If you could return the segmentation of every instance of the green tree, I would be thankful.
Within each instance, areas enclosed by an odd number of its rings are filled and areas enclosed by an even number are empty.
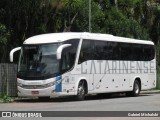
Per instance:
[[[7,42],[6,46],[7,54],[8,55],[10,50],[15,47],[20,46],[26,38],[34,35],[53,32],[74,31],[78,31],[85,32],[89,31],[88,28],[89,24],[88,19],[88,15],[89,11],[88,10],[89,4],[88,0],[0,0],[0,14],[1,32],[6,35],[1,35],[2,37],[0,42],[1,46]],[[140,39],[151,39],[157,44],[159,39],[160,33],[159,16],[159,5],[155,6],[148,6],[148,1],[151,3],[157,3],[157,0],[92,0],[92,16],[91,14],[92,19],[91,24],[92,22],[92,32],[101,33],[107,33],[119,36],[135,38]],[[8,61],[8,56],[4,59]],[[5,32],[1,31],[7,31]]]
[[[0,58],[0,62],[5,62],[5,61],[7,57],[7,44],[9,36],[9,32],[7,31],[6,26],[0,23],[0,49],[1,47],[0,53],[1,57]]]
[[[9,33],[7,31],[6,26],[0,23],[0,45],[6,45],[8,37],[9,37]]]
[[[150,29],[150,36],[152,40],[155,44],[158,44],[160,39],[160,6],[156,8],[154,12],[155,12],[155,17],[154,17],[152,25]]]

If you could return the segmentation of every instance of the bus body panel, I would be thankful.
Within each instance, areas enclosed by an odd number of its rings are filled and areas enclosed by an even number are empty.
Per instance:
[[[143,44],[148,45],[154,45],[152,42],[148,41],[137,40],[109,35],[102,34],[82,33],[56,33],[58,34],[41,35],[29,38],[24,43],[24,45],[35,45],[47,43],[48,44],[52,43],[63,42],[67,40],[76,38],[80,40],[77,49],[76,57],[74,63],[73,67],[69,70],[61,74],[61,79],[58,83],[56,82],[57,77],[50,78],[45,80],[24,80],[17,77],[18,87],[18,96],[34,96],[39,97],[48,96],[53,97],[58,96],[73,95],[77,95],[78,85],[81,80],[86,80],[88,89],[88,94],[100,93],[123,92],[132,91],[133,89],[134,81],[138,78],[141,82],[141,90],[145,90],[157,87],[156,86],[156,59],[149,61],[141,61],[135,60],[137,61],[117,60],[89,60],[79,63],[79,61],[81,54],[84,39],[85,40],[93,40],[91,47],[94,46],[94,41],[105,41],[123,43]],[[55,82],[52,86],[47,87],[47,85],[54,82]],[[41,89],[36,87],[38,86],[42,87]],[[56,39],[53,41],[51,37]],[[27,86],[32,88],[24,88]],[[45,41],[46,38],[49,41]],[[21,86],[22,83],[25,86]],[[39,92],[36,94],[37,90]]]

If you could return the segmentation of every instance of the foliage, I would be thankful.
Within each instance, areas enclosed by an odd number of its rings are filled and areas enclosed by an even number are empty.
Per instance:
[[[7,49],[6,51],[7,47],[8,40],[10,36],[10,35],[8,31],[8,30],[5,25],[0,23],[0,49],[1,47],[0,52],[1,57],[0,62],[4,62],[7,57]]]
[[[0,0],[0,12],[1,14],[0,19],[0,23],[5,26],[6,30],[10,36],[7,40],[2,41],[9,41],[8,46],[9,50],[14,47],[22,44],[25,39],[33,35],[47,33],[51,32],[74,31],[88,31],[88,12],[89,2],[86,0],[39,0],[35,1],[27,0],[16,0],[18,1],[10,0]],[[143,0],[117,0],[117,2],[113,2],[113,0],[92,0],[92,16],[91,14],[92,22],[92,32],[107,33],[120,36],[128,37],[140,39],[145,39],[156,38],[154,32],[156,26],[156,32],[159,37],[158,26],[150,23],[150,21],[159,20],[159,11],[157,7],[157,13],[154,9],[150,9]],[[150,17],[149,19],[150,13],[157,16],[156,18]],[[150,12],[150,11],[154,11],[155,12]]]
[[[9,33],[7,31],[6,26],[0,23],[0,45],[6,45],[7,44],[7,40],[9,36]]]
[[[141,27],[139,23],[134,19],[132,18],[128,18],[120,11],[115,8],[111,8],[110,13],[109,11],[106,15],[106,20],[105,24],[106,28],[106,32],[117,36],[123,36],[132,38],[141,39],[149,39],[149,37],[146,32],[147,30],[145,28]]]
[[[13,98],[10,97],[6,95],[5,95],[1,97],[0,98],[0,103],[8,103],[13,102]]]

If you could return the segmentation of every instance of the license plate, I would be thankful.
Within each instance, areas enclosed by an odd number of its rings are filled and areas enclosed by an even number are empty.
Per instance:
[[[39,94],[39,91],[33,91],[30,93],[35,94]]]

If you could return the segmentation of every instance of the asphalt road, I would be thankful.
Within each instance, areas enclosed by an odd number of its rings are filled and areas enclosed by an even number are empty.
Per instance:
[[[88,96],[85,101],[75,101],[72,97],[62,98],[57,98],[51,99],[48,101],[41,101],[41,102],[36,99],[21,99],[17,100],[13,103],[3,103],[5,104],[0,103],[0,111],[160,111],[160,94],[140,94],[140,96],[136,97],[127,97],[123,95],[122,95],[117,94],[110,97],[104,97],[92,96]],[[156,118],[151,118],[147,117],[143,118],[135,117],[129,118],[127,117],[123,118],[119,118],[115,117],[117,118],[109,118],[106,119],[108,120],[114,119],[121,120],[128,120],[126,119],[133,120],[139,120],[143,119],[148,120],[156,120],[160,119],[160,117]],[[92,120],[90,119],[99,120],[103,119],[105,120],[106,118],[102,117],[101,118],[97,117],[94,117],[90,118],[83,118],[83,120]],[[76,119],[74,118],[65,117],[61,116],[64,118],[61,118],[62,119],[65,120]],[[52,120],[56,119],[55,120],[60,119],[60,118],[59,117],[57,119],[55,118]],[[47,119],[51,119],[53,118],[49,118]],[[77,117],[76,120],[78,119]]]

